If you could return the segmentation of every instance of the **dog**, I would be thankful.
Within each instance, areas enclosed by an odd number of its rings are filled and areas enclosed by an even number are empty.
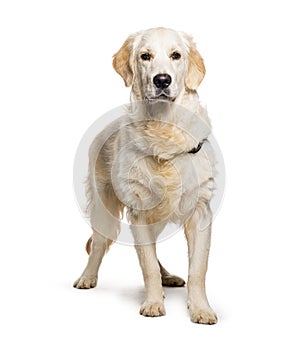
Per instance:
[[[95,138],[89,150],[89,171],[87,181],[88,212],[93,233],[86,246],[89,256],[88,263],[80,278],[75,281],[74,288],[85,289],[96,287],[98,270],[104,255],[111,243],[116,240],[120,231],[120,220],[125,212],[133,235],[136,249],[145,284],[145,300],[140,309],[140,314],[152,317],[165,315],[163,286],[182,286],[186,283],[182,278],[171,274],[165,269],[157,258],[155,242],[167,224],[171,222],[183,226],[188,245],[189,266],[188,279],[188,305],[191,321],[196,323],[213,324],[217,323],[217,316],[210,306],[206,295],[205,282],[210,245],[212,216],[210,205],[214,187],[215,165],[211,146],[208,138],[212,127],[206,110],[201,104],[196,90],[205,76],[205,68],[203,60],[190,35],[165,28],[155,28],[138,32],[128,37],[120,49],[113,57],[113,67],[122,77],[127,87],[131,87],[131,102],[127,109],[127,113],[122,119],[112,123]]]

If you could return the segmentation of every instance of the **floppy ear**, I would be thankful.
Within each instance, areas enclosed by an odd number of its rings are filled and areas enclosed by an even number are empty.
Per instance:
[[[191,38],[189,38],[189,46],[190,48],[189,53],[187,59],[188,60],[187,73],[185,83],[186,83],[186,87],[191,90],[196,90],[199,86],[203,79],[205,75],[205,68],[203,60],[196,47],[195,43],[193,42]]]
[[[117,53],[113,55],[113,66],[116,71],[120,74],[124,81],[126,86],[128,87],[132,85],[133,78],[132,57],[133,42],[134,38],[133,36],[130,36],[124,43]]]

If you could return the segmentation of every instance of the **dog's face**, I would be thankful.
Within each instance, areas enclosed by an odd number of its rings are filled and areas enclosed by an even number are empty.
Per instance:
[[[176,32],[168,30],[152,30],[143,34],[138,45],[135,50],[134,64],[136,71],[136,78],[144,97],[149,100],[158,99],[167,99],[174,100],[184,87],[184,78],[187,66],[186,62],[187,50],[181,38]]]
[[[118,52],[114,56],[113,65],[116,70],[124,79],[126,86],[133,86],[133,92],[138,100],[150,100],[150,101],[162,99],[164,100],[175,101],[178,96],[187,90],[195,90],[200,84],[205,74],[205,69],[203,61],[194,44],[190,36],[168,29],[160,28],[143,31],[129,37]]]

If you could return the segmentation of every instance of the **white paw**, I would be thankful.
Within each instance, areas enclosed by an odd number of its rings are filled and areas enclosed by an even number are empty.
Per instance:
[[[209,307],[202,308],[200,307],[190,305],[189,308],[190,317],[192,322],[202,324],[216,324],[217,322],[217,316],[211,308]]]
[[[151,317],[155,317],[165,315],[165,310],[163,302],[157,301],[159,302],[153,302],[145,301],[141,307],[140,309],[140,313],[141,315]]]
[[[77,288],[78,289],[88,289],[96,287],[97,283],[97,276],[84,276],[84,275],[82,276],[74,282],[73,287]]]

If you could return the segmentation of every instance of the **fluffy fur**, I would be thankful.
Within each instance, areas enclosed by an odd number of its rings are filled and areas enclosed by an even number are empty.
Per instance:
[[[120,229],[120,220],[125,208],[135,241],[135,245],[142,270],[146,289],[145,301],[141,307],[140,313],[147,316],[157,316],[165,314],[162,285],[173,286],[182,286],[185,282],[180,278],[170,274],[158,261],[155,248],[155,240],[169,221],[184,226],[189,251],[188,305],[192,322],[214,324],[218,319],[208,303],[205,290],[205,277],[210,244],[211,218],[209,203],[212,196],[214,172],[213,161],[209,154],[210,146],[207,140],[198,154],[187,153],[210,134],[211,127],[206,111],[200,104],[196,90],[200,84],[205,74],[204,62],[190,36],[169,29],[159,28],[139,32],[129,37],[114,56],[113,65],[115,69],[122,77],[126,86],[132,86],[131,105],[127,110],[128,114],[110,125],[95,138],[89,153],[89,173],[87,186],[88,208],[93,234],[87,245],[89,260],[86,268],[81,276],[73,285],[78,288],[96,287],[98,270],[104,254],[111,243],[116,240]],[[153,81],[154,76],[161,73],[170,74],[172,81],[162,99]],[[181,54],[179,59],[172,58],[174,52]],[[147,53],[152,58],[144,60],[142,55]]]

